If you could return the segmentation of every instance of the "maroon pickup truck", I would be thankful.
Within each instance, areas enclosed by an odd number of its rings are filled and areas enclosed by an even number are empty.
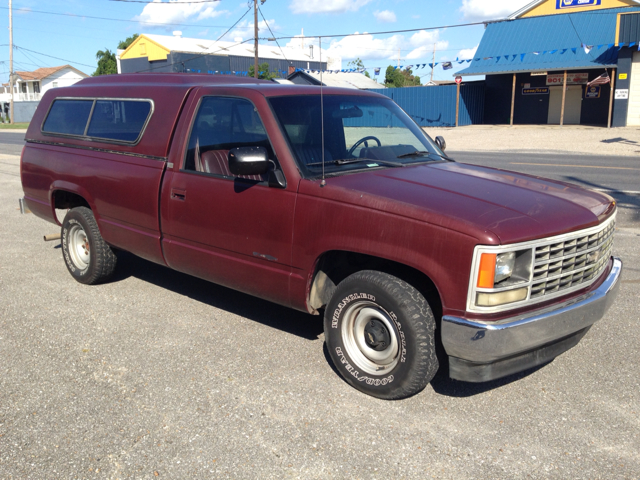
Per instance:
[[[124,250],[161,265],[312,314],[324,313],[325,342],[336,367],[350,385],[368,394],[385,399],[403,398],[423,390],[444,361],[452,378],[472,382],[492,380],[548,362],[577,343],[594,322],[602,318],[616,295],[622,262],[611,256],[617,206],[609,196],[568,184],[501,170],[456,163],[444,153],[444,139],[431,140],[392,100],[377,94],[344,89],[281,85],[263,81],[192,74],[137,74],[88,78],[72,86],[47,91],[28,129],[21,161],[21,175],[26,205],[39,217],[57,224],[56,209],[68,210],[61,226],[63,258],[70,273],[79,283],[96,284],[107,280],[115,269],[118,251]]]

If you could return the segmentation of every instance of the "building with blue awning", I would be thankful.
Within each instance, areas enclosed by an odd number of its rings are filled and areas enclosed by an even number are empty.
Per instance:
[[[581,124],[623,126],[640,124],[640,0],[535,0],[505,20],[487,23],[484,35],[469,67],[457,74],[464,76],[486,75],[484,122],[492,124]],[[589,83],[600,77],[593,85]]]

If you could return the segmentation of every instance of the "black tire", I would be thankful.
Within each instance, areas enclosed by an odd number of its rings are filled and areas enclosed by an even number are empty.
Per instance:
[[[62,225],[61,234],[63,257],[68,270],[75,280],[81,283],[91,285],[105,282],[115,271],[117,257],[102,237],[100,233],[92,211],[85,207],[77,207],[70,210],[65,217]]]
[[[382,399],[402,399],[422,391],[435,375],[438,369],[434,335],[435,321],[431,310],[425,298],[411,285],[391,275],[375,271],[362,271],[351,275],[340,283],[326,308],[324,321],[325,341],[334,365],[347,382],[364,393]]]

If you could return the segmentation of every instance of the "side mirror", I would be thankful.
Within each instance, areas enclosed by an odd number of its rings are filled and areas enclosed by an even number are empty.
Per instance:
[[[446,148],[446,143],[445,139],[441,136],[436,136],[435,141],[436,145],[444,152]]]
[[[228,154],[229,171],[234,175],[259,175],[267,173],[269,169],[269,162],[267,150],[263,147],[258,146],[254,147],[237,147],[230,150]]]

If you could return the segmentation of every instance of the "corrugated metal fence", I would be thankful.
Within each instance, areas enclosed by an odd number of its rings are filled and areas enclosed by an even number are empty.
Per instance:
[[[444,85],[442,86],[393,88],[369,90],[391,98],[413,118],[419,125],[424,127],[455,126],[456,97],[457,85]],[[464,126],[474,124],[482,124],[484,115],[484,99],[485,81],[469,82],[461,85],[460,93],[459,126]]]

